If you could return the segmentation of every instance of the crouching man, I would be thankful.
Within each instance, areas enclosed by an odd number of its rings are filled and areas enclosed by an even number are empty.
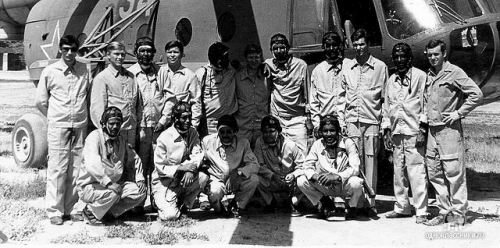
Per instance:
[[[146,198],[146,185],[144,181],[142,165],[140,158],[126,141],[124,137],[119,134],[123,121],[123,116],[121,110],[113,106],[107,108],[103,114],[100,123],[101,128],[91,132],[86,139],[83,151],[83,160],[77,183],[79,197],[86,205],[83,211],[83,215],[89,225],[102,225],[102,219],[107,212],[115,218],[138,205]]]
[[[205,137],[202,142],[202,147],[205,153],[205,159],[209,176],[208,185],[205,190],[210,203],[217,215],[224,215],[228,214],[221,201],[224,195],[234,193],[234,198],[230,203],[228,208],[231,214],[235,217],[239,217],[241,213],[245,211],[245,207],[254,193],[259,183],[259,179],[257,174],[259,170],[259,165],[255,156],[250,147],[250,142],[246,139],[241,137],[237,137],[238,127],[237,123],[234,117],[230,115],[224,115],[219,118],[217,125],[217,133]]]
[[[155,150],[154,157],[155,167],[152,176],[152,186],[154,197],[158,210],[158,216],[160,220],[174,220],[179,218],[182,214],[186,214],[188,210],[192,208],[194,201],[202,188],[204,188],[208,178],[204,173],[198,173],[198,169],[203,158],[203,153],[201,149],[198,132],[191,125],[192,114],[190,103],[180,101],[176,104],[172,111],[172,115],[173,125],[161,134],[157,140],[157,146]]]
[[[355,218],[357,213],[363,205],[363,180],[358,177],[360,161],[356,145],[352,139],[346,138],[340,139],[341,128],[337,118],[331,115],[327,115],[320,118],[319,131],[322,137],[313,144],[304,164],[304,172],[306,176],[297,178],[297,184],[299,188],[307,197],[313,205],[317,205],[320,212],[320,218],[328,218],[331,211],[333,210],[334,204],[331,197],[340,196],[344,198],[348,203],[349,207],[345,217],[346,220],[351,220]]]
[[[257,139],[254,152],[260,164],[259,177],[260,175],[260,183],[258,189],[262,197],[266,204],[266,210],[275,210],[279,199],[277,192],[288,192],[291,202],[292,217],[301,215],[294,204],[297,204],[300,191],[295,187],[296,183],[296,178],[303,174],[302,166],[305,158],[301,150],[296,143],[282,134],[282,128],[278,119],[272,116],[265,116],[261,122],[261,126],[262,136]]]

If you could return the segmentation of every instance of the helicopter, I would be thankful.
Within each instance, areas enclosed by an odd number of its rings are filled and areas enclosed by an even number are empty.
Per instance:
[[[247,44],[256,43],[263,47],[265,58],[272,57],[268,47],[270,37],[277,32],[287,35],[291,44],[290,52],[308,63],[310,70],[325,58],[321,44],[324,32],[335,31],[345,37],[345,56],[352,59],[356,54],[350,38],[355,29],[363,28],[369,32],[370,53],[392,67],[391,50],[396,43],[403,42],[410,44],[414,54],[413,65],[424,70],[429,67],[425,53],[425,45],[432,39],[441,39],[447,43],[449,61],[461,67],[481,88],[486,98],[494,100],[500,96],[500,1],[494,0],[275,0],[214,0],[210,1],[202,0],[42,0],[33,6],[26,21],[24,37],[24,53],[31,79],[36,84],[43,69],[60,58],[58,42],[63,35],[73,34],[80,41],[79,60],[85,62],[94,74],[106,63],[104,49],[110,41],[121,41],[126,47],[130,63],[135,63],[132,50],[137,37],[148,36],[153,38],[157,48],[171,40],[179,40],[185,47],[184,65],[193,71],[207,63],[207,49],[213,42],[220,41],[230,47],[230,58],[235,66],[244,61],[243,50]],[[36,114],[27,114],[18,119],[13,130],[12,142],[14,158],[20,167],[45,167],[47,153],[46,120]],[[161,64],[164,60],[162,52],[157,52],[154,59]]]

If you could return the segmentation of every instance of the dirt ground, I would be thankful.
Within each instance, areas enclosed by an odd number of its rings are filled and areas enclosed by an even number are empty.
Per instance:
[[[346,222],[337,217],[326,220],[319,220],[311,215],[293,218],[286,214],[265,214],[256,210],[240,219],[227,219],[215,218],[212,212],[204,212],[198,209],[191,211],[191,217],[198,221],[194,226],[186,227],[188,231],[208,235],[209,241],[192,240],[188,241],[181,241],[179,245],[210,246],[257,245],[264,246],[313,246],[400,247],[500,247],[500,219],[492,216],[500,214],[500,182],[487,182],[494,184],[485,191],[471,189],[469,193],[469,205],[468,224],[458,229],[446,225],[431,227],[415,224],[415,218],[397,219],[386,219],[383,215],[393,209],[394,199],[391,188],[384,190],[376,197],[380,218],[376,220],[364,218]],[[33,83],[0,81],[0,140],[9,140],[9,127],[21,114],[37,111],[33,108],[35,89]],[[81,222],[77,223],[66,222],[61,226],[50,225],[48,220],[44,220],[43,230],[35,235],[30,241],[22,242],[9,241],[7,244],[42,246],[52,245],[49,241],[62,235],[68,235],[83,231],[97,235],[104,232],[104,227],[91,227]],[[488,122],[500,123],[500,103],[496,102],[480,107],[469,117],[470,122],[486,113],[492,117],[487,119]],[[140,241],[114,239],[99,245],[136,246],[145,244]],[[16,166],[11,155],[5,155],[0,158],[0,167],[11,168]],[[0,180],[15,180],[17,173],[0,173]],[[41,198],[26,203],[36,207],[42,207],[45,201]],[[146,221],[148,217],[126,221],[134,224]],[[435,199],[430,199],[430,211],[435,214],[437,210],[433,205]],[[153,221],[152,227],[159,227],[160,223]],[[155,214],[150,214],[149,219],[155,219]],[[7,225],[9,223],[0,223],[0,227]],[[3,141],[1,149],[6,149],[5,145]]]

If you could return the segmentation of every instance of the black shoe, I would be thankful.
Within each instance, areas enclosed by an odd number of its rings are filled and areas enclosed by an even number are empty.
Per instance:
[[[318,203],[319,217],[321,219],[327,219],[329,216],[330,218],[331,211],[333,211],[335,205],[334,204],[330,197],[326,196],[323,196],[320,200],[319,205]]]
[[[63,220],[61,216],[55,216],[50,218],[50,223],[53,225],[61,225],[63,224]]]
[[[85,205],[85,207],[82,212],[82,214],[87,223],[88,224],[92,226],[102,226],[104,225],[102,221],[97,219],[91,211]]]
[[[359,212],[359,210],[355,208],[348,208],[346,213],[345,216],[345,220],[347,221],[351,220],[355,220],[357,215]]]
[[[298,209],[298,206],[291,204],[291,217],[298,217],[303,215],[303,213],[299,211],[301,210]]]
[[[137,206],[135,207],[130,210],[126,212],[127,217],[134,217],[143,216],[145,213],[144,207],[142,206]]]
[[[367,213],[367,217],[372,218],[378,218],[378,212],[376,208],[377,207],[371,207],[367,209],[366,212]]]

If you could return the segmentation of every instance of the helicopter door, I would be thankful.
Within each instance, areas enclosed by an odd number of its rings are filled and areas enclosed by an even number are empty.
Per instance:
[[[368,40],[371,48],[370,50],[376,57],[378,53],[381,53],[382,37],[375,7],[373,1],[361,0],[352,0],[346,1],[340,0],[336,2],[337,6],[336,7],[343,29],[343,35],[345,36],[346,44],[345,53],[346,57],[353,58],[355,54],[350,37],[355,30],[362,28],[366,30],[369,36]]]

